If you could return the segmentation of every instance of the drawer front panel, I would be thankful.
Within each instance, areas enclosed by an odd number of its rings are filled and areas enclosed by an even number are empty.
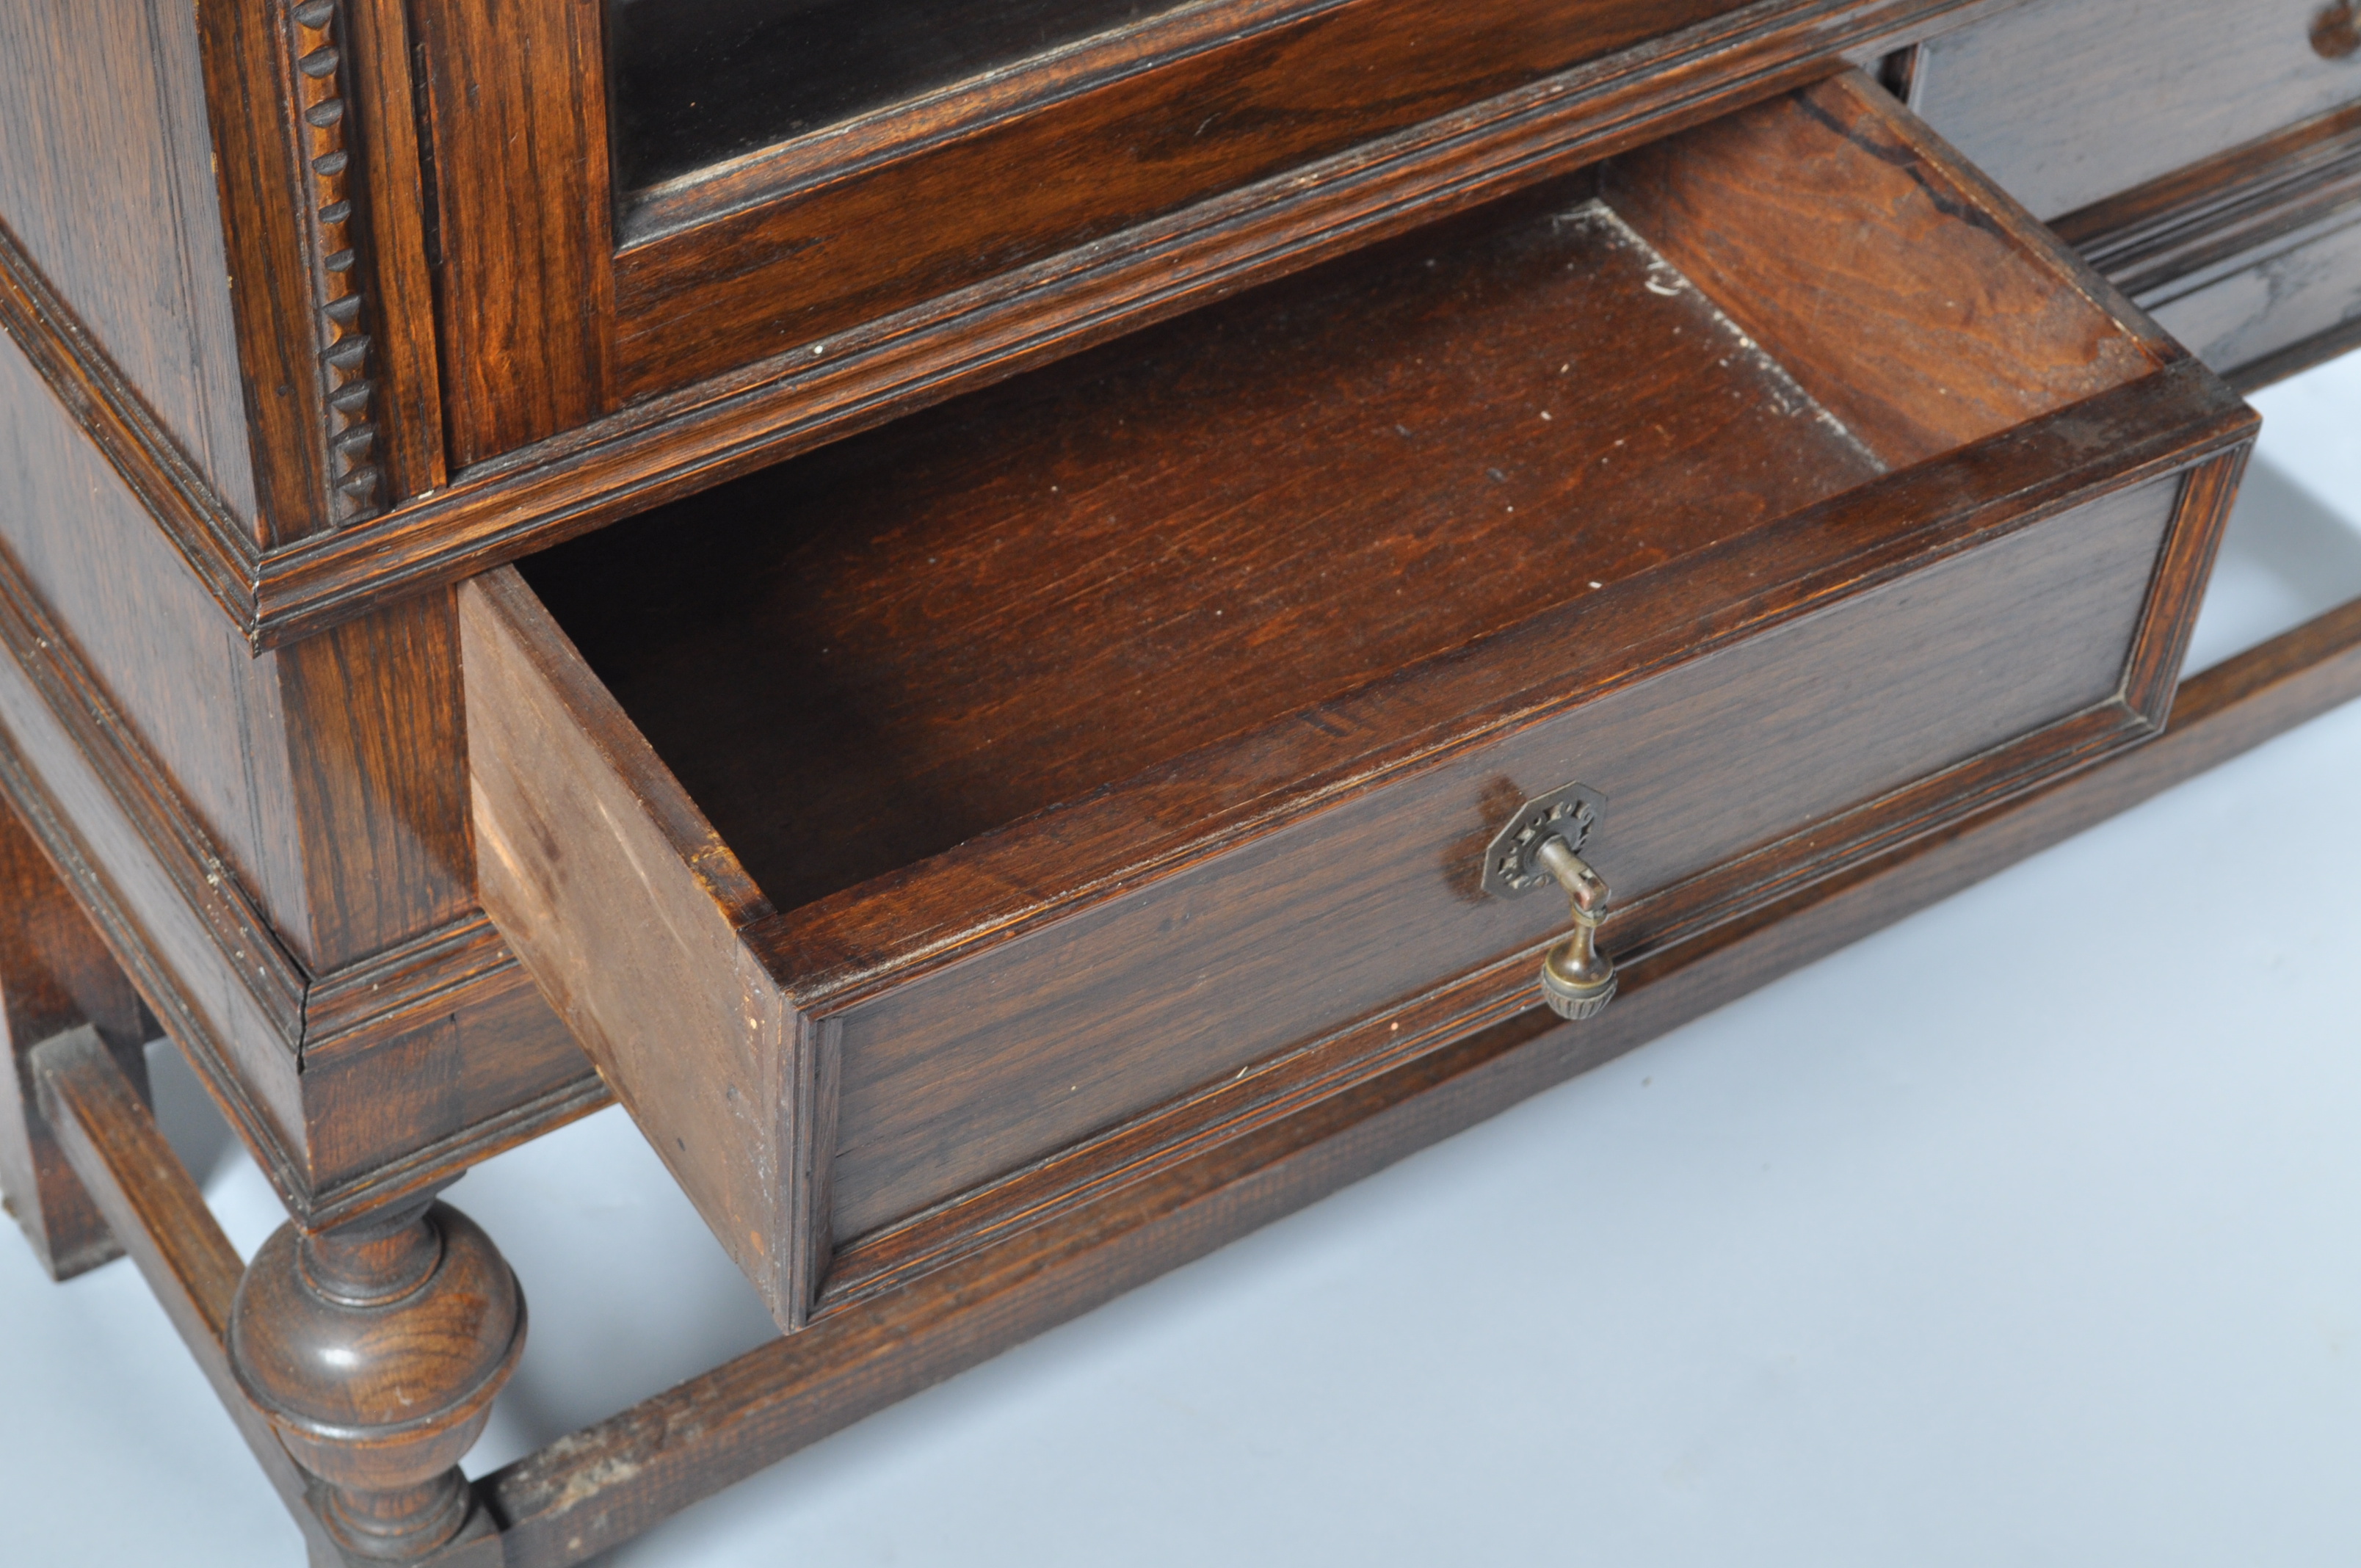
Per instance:
[[[836,1019],[842,1082],[833,1172],[833,1229],[840,1243],[923,1208],[1191,1089],[1551,938],[1566,924],[1563,899],[1543,893],[1515,902],[1487,898],[1473,886],[1481,846],[1521,799],[1578,778],[1610,801],[1590,854],[1633,919],[1645,920],[1647,900],[1740,855],[2115,696],[2181,481],[2176,477],[2098,499],[1720,653],[1698,659],[1509,735],[852,1007]]]
[[[1921,45],[1910,101],[1925,119],[2041,219],[2051,219],[2361,97],[2361,53],[2326,57],[2312,38],[2322,0],[2035,0]]]

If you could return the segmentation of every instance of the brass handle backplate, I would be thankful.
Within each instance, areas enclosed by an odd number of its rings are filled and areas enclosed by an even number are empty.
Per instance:
[[[1611,890],[1579,853],[1604,812],[1606,797],[1576,783],[1528,801],[1495,836],[1487,849],[1483,875],[1484,889],[1498,895],[1515,896],[1549,884],[1560,887],[1568,895],[1574,932],[1545,953],[1540,977],[1543,999],[1555,1014],[1569,1020],[1588,1018],[1600,1012],[1614,996],[1618,980],[1612,961],[1596,947],[1596,929],[1604,919]]]

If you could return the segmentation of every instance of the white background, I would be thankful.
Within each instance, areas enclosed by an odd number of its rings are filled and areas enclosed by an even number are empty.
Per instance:
[[[806,1452],[622,1550],[629,1564],[2311,1564],[2361,1560],[2361,704],[2316,722],[1905,922]],[[0,1234],[0,1564],[297,1564],[300,1539],[128,1264],[53,1288],[14,1238]],[[620,1113],[610,1111],[481,1167],[452,1194],[502,1245],[532,1300],[532,1345],[469,1468],[477,1474],[762,1341],[764,1314]],[[2260,395],[2268,422],[2192,656],[2203,664],[2361,591],[2361,358]],[[157,1061],[160,1112],[243,1253],[280,1219],[267,1188],[169,1051]]]

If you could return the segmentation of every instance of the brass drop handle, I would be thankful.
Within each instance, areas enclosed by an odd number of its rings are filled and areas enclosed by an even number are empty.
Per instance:
[[[1545,953],[1539,976],[1544,1002],[1563,1019],[1588,1019],[1602,1010],[1616,993],[1617,975],[1612,960],[1597,948],[1596,930],[1604,920],[1610,894],[1608,884],[1578,853],[1601,818],[1607,803],[1603,795],[1574,783],[1526,802],[1492,839],[1487,849],[1481,881],[1487,893],[1513,897],[1553,884],[1567,894],[1575,931]]]
[[[1596,948],[1595,931],[1603,919],[1611,891],[1598,872],[1569,848],[1562,838],[1551,835],[1534,850],[1534,857],[1568,894],[1575,927],[1570,936],[1546,951],[1541,968],[1541,984],[1545,1002],[1556,1014],[1569,1020],[1586,1019],[1600,1012],[1615,994],[1618,978],[1612,960]]]

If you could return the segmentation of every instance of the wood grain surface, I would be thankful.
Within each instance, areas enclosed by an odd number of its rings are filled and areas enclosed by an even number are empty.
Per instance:
[[[847,1239],[951,1196],[1180,1093],[1555,936],[1565,917],[1553,900],[1479,900],[1467,889],[1480,845],[1521,799],[1576,778],[1607,795],[1610,811],[1587,854],[1636,913],[1606,927],[1610,951],[1630,941],[1643,902],[1751,850],[2110,698],[2116,688],[2178,487],[2169,482],[2090,507],[1883,591],[1850,597],[1814,618],[1604,694],[1577,682],[1574,705],[1543,721],[1473,743],[1438,765],[1398,774],[1375,789],[1007,941],[969,944],[970,956],[849,1006],[840,1019],[843,1085],[834,1180],[837,1234]],[[1711,901],[1725,915],[1746,902],[1746,889],[1721,885]],[[1846,836],[1828,829],[1816,848],[1839,861]]]
[[[2070,213],[2054,221],[2055,231],[2136,300],[2236,264],[2247,254],[2333,216],[2361,200],[2361,103],[2336,108]]]
[[[755,1350],[480,1479],[476,1488],[484,1520],[498,1529],[434,1561],[459,1568],[502,1562],[547,1568],[587,1561],[784,1456],[1548,1085],[1645,1041],[2361,692],[2361,607],[2347,606],[2192,678],[2179,696],[2180,725],[2161,741],[1978,815],[1678,948],[1631,963],[1628,1003],[1590,1029],[1557,1025],[1536,1010],[1411,1057],[1351,1097],[1324,1096],[1279,1120],[1232,1126],[1182,1164],[1111,1189],[1091,1206],[1022,1225],[958,1267]],[[45,1050],[38,1072],[77,1169],[225,1399],[235,1393],[222,1346],[238,1259],[102,1045],[84,1034]],[[301,1479],[249,1407],[232,1399],[230,1409],[315,1548],[321,1543]]]
[[[60,1281],[119,1255],[121,1249],[67,1162],[41,1111],[31,1057],[36,1046],[77,1029],[93,1028],[134,1094],[148,1098],[145,1045],[151,1028],[136,993],[28,831],[12,811],[0,806],[0,1033],[5,1033],[10,1069],[0,1080],[0,1192],[45,1270]]]
[[[0,318],[34,339],[32,356],[243,636],[263,647],[302,637],[432,581],[447,581],[785,455],[1538,181],[1837,69],[1997,0],[1763,0],[1355,146],[829,337],[819,356],[807,343],[687,387],[600,412],[607,352],[575,316],[533,327],[555,300],[576,300],[595,319],[608,285],[587,230],[604,223],[605,199],[579,183],[606,144],[577,109],[525,92],[552,50],[520,51],[486,18],[437,11],[492,35],[479,71],[442,82],[446,99],[470,86],[522,96],[456,126],[455,147],[475,146],[503,195],[468,233],[478,240],[523,224],[515,269],[477,294],[458,288],[445,304],[488,335],[445,334],[416,308],[453,236],[433,142],[420,143],[399,111],[406,91],[432,96],[432,60],[413,73],[388,52],[423,44],[436,18],[412,27],[398,0],[345,0],[353,111],[360,115],[373,303],[383,460],[402,499],[388,516],[315,532],[301,500],[264,508],[283,531],[258,540],[143,409],[141,389],[60,309],[17,308],[45,286],[0,244]],[[317,367],[284,353],[317,335],[319,298],[300,266],[302,182],[262,141],[225,155],[223,196],[236,234],[285,228],[294,243],[232,270],[278,269],[255,298],[280,316],[241,318],[248,371],[271,393],[248,427],[273,452],[318,433],[295,404]],[[442,391],[463,404],[488,376],[489,419],[562,402],[562,430],[456,474],[439,449]],[[230,78],[279,46],[236,6],[201,16],[208,71]],[[285,137],[284,109],[225,82],[213,82],[213,108],[236,137]],[[546,190],[503,159],[513,147],[549,181]],[[454,382],[440,391],[419,378],[438,357]]]
[[[1279,1121],[1211,1140],[1191,1160],[1119,1187],[1088,1206],[1020,1224],[997,1246],[939,1274],[757,1349],[482,1478],[478,1493],[501,1521],[508,1562],[522,1568],[555,1568],[587,1560],[787,1454],[1411,1152],[1857,939],[2338,704],[2361,696],[2361,607],[2346,607],[2194,677],[2180,689],[2174,729],[2151,744],[1972,817],[1682,946],[1634,960],[1618,1003],[1587,1025],[1560,1025],[1537,1009],[1410,1059],[1351,1096],[1324,1098]]]
[[[467,822],[456,612],[448,590],[418,595],[260,659],[277,679],[277,718],[289,779],[287,815],[302,828],[302,864],[309,920],[276,924],[308,965],[321,971],[339,970],[471,914],[474,906],[473,850]]]
[[[1187,208],[830,339],[818,356],[807,343],[738,371],[619,409],[456,475],[433,494],[414,496],[388,517],[243,557],[226,554],[205,579],[238,627],[265,646],[300,636],[425,582],[466,576],[534,548],[973,387],[1503,193],[1579,168],[1616,150],[1838,69],[1848,55],[1870,55],[1979,0],[1760,0],[1712,22],[1595,61]],[[466,376],[519,378],[526,408],[545,395],[580,396],[590,362],[571,326],[560,333],[445,342],[445,359]],[[194,554],[209,549],[187,513],[161,520]],[[544,345],[572,368],[510,363]],[[560,262],[555,251],[519,261],[518,282]],[[496,289],[483,296],[496,332],[512,319]],[[587,213],[597,200],[570,186],[551,199]],[[581,299],[598,294],[577,270],[559,279]],[[578,165],[553,154],[542,161],[563,180]],[[522,140],[580,140],[568,129]]]
[[[287,954],[253,903],[229,876],[171,786],[125,738],[102,693],[12,572],[0,568],[0,640],[14,656],[0,663],[0,784],[165,1026],[192,1059],[290,1208],[322,1223],[389,1201],[604,1102],[606,1094],[563,1026],[478,911],[343,969],[314,974]]]
[[[2244,389],[2260,385],[2338,352],[2361,335],[2361,103],[2327,112],[2062,216],[2057,231],[2209,364]]]
[[[2210,365],[2233,377],[2320,344],[2312,357],[2325,357],[2350,343],[2361,319],[2361,203],[2252,256],[2238,271],[2192,284],[2183,291],[2159,293],[2149,307],[2158,323],[2183,338]]]
[[[258,525],[256,480],[249,450],[226,252],[214,182],[194,10],[155,0],[126,0],[91,9],[71,9],[45,0],[6,0],[0,9],[0,224],[66,299],[222,500],[249,532]]]
[[[1620,893],[1609,945],[1671,944],[2151,731],[2253,417],[2097,278],[1856,77],[1758,106],[1647,166],[1642,219],[1713,234],[1715,193],[1748,203],[1763,147],[1806,148],[1811,177],[1773,188],[1797,217],[1756,240],[1784,249],[1806,227],[1893,225],[1829,274],[1859,298],[1797,306],[1793,268],[1719,263],[1726,314],[1578,181],[1454,222],[557,551],[469,596],[468,680],[479,839],[504,857],[489,906],[563,1007],[594,1020],[585,1040],[742,1260],[776,1196],[839,1247],[1002,1179],[1209,1084],[1498,966],[1547,939],[1563,911],[1482,898],[1472,885],[1479,847],[1520,799],[1579,777],[1612,803],[1593,858]],[[1913,466],[1894,470],[1729,323],[1742,313],[1774,321],[1824,366],[1918,336],[1965,412],[1945,416],[1893,376],[1869,406]],[[825,1184],[775,1129],[734,1104],[748,1087],[838,1095]],[[1949,236],[2008,254],[1979,311],[1944,311]],[[696,948],[650,958],[649,929],[697,932]],[[686,1014],[716,1036],[692,1047],[664,1020]],[[760,1085],[790,1040],[800,1066]]]
[[[0,350],[0,398],[8,460],[0,475],[0,539],[49,617],[63,626],[138,748],[153,756],[220,856],[299,959],[328,970],[400,943],[467,906],[471,878],[458,741],[458,685],[447,595],[427,597],[298,650],[258,657],[208,604],[203,591],[145,511],[11,345]],[[346,886],[330,874],[342,859],[373,854],[372,873]]]
[[[826,1183],[834,1095],[823,1055],[780,984],[742,947],[738,933],[771,905],[512,571],[469,582],[460,591],[469,696],[469,744],[485,905],[642,1128],[668,1168],[784,1325],[799,1325],[825,1263],[826,1232],[813,1227],[812,1192]]]
[[[1068,95],[1334,5],[1339,0],[1228,0],[1214,7],[1157,0],[1046,0],[979,11],[956,0],[921,0],[895,11],[891,24],[855,0],[822,0],[785,15],[752,0],[711,0],[661,20],[624,11],[610,17],[607,51],[617,150],[616,181],[636,220],[653,204],[742,200],[747,190],[776,192],[785,164],[823,180],[864,159],[908,153],[914,142],[989,125],[1053,96]]]
[[[342,0],[348,106],[362,170],[356,186],[366,212],[373,293],[368,313],[373,338],[371,417],[384,437],[376,455],[386,474],[388,502],[433,491],[448,481],[434,280],[441,245],[439,214],[427,186],[425,165],[430,148],[419,120],[410,23],[401,0]]]
[[[1911,104],[1940,133],[2043,220],[2054,218],[2361,97],[2361,56],[2323,57],[2311,37],[2323,0],[2244,0],[2235,5],[2190,4],[2187,0],[2035,0],[1982,16],[1921,44]]]
[[[563,1028],[475,908],[453,612],[447,593],[417,598],[295,649],[256,658],[11,344],[0,352],[0,718],[13,760],[8,788],[54,859],[82,864],[74,886],[158,1016],[204,1072],[251,1149],[297,1211],[326,1216],[368,1203],[604,1102],[603,1092]]]
[[[1729,116],[1622,157],[1609,166],[1608,194],[1633,224],[1857,435],[1894,466],[1924,460],[2135,378],[2160,362],[2161,343],[2142,343],[2143,324],[2121,320],[2118,298],[2083,287],[2086,276],[2012,221],[2013,213],[1880,92],[1840,79],[1781,100],[1782,108]]]
[[[1450,651],[1873,477],[1883,466],[1579,185],[1440,228],[664,510],[523,563],[524,576],[776,905],[799,906]]]
[[[303,905],[286,821],[260,817],[254,802],[286,787],[269,749],[251,745],[248,718],[269,706],[268,674],[219,618],[97,452],[89,446],[12,345],[0,346],[0,439],[9,444],[0,469],[0,541],[5,543],[13,658],[0,663],[0,704],[12,749],[40,795],[73,806],[71,833],[115,899],[137,910],[137,938],[109,937],[169,1030],[185,1044],[202,1036],[225,1063],[235,1054],[250,1100],[239,1119],[300,1156],[302,1125],[290,1039],[301,1013],[297,969],[268,929],[273,904],[299,921]],[[119,795],[102,770],[111,747],[153,760],[147,769],[125,769]],[[220,977],[189,990],[189,1013],[175,1008],[160,978],[171,973]],[[112,630],[84,648],[57,623]],[[149,955],[155,971],[140,976],[132,948]],[[67,858],[53,836],[41,835],[57,860]]]
[[[257,540],[265,548],[330,530],[347,514],[334,488],[346,466],[329,443],[343,419],[329,402],[332,367],[323,355],[347,325],[324,313],[332,294],[316,173],[309,159],[328,154],[326,146],[310,148],[298,82],[326,89],[333,103],[340,60],[333,44],[319,57],[317,42],[301,49],[326,76],[315,79],[299,70],[296,7],[206,0],[195,7],[214,186],[225,243],[248,444],[254,456],[258,508]],[[357,253],[332,287],[341,294],[370,272],[366,258]]]
[[[521,9],[483,0],[436,0],[417,6],[419,86],[433,160],[430,176],[438,227],[444,409],[449,422],[449,464],[460,467],[587,421],[607,408],[606,340],[611,294],[609,154],[599,0],[564,0]]]
[[[1578,0],[1540,8],[1517,0],[1347,0],[1232,35],[1162,64],[1076,91],[1048,91],[987,126],[949,139],[916,135],[910,150],[787,195],[626,247],[614,260],[616,392],[621,398],[660,391],[834,333],[1422,121],[1526,86],[1545,76],[1737,8],[1736,0]]]

